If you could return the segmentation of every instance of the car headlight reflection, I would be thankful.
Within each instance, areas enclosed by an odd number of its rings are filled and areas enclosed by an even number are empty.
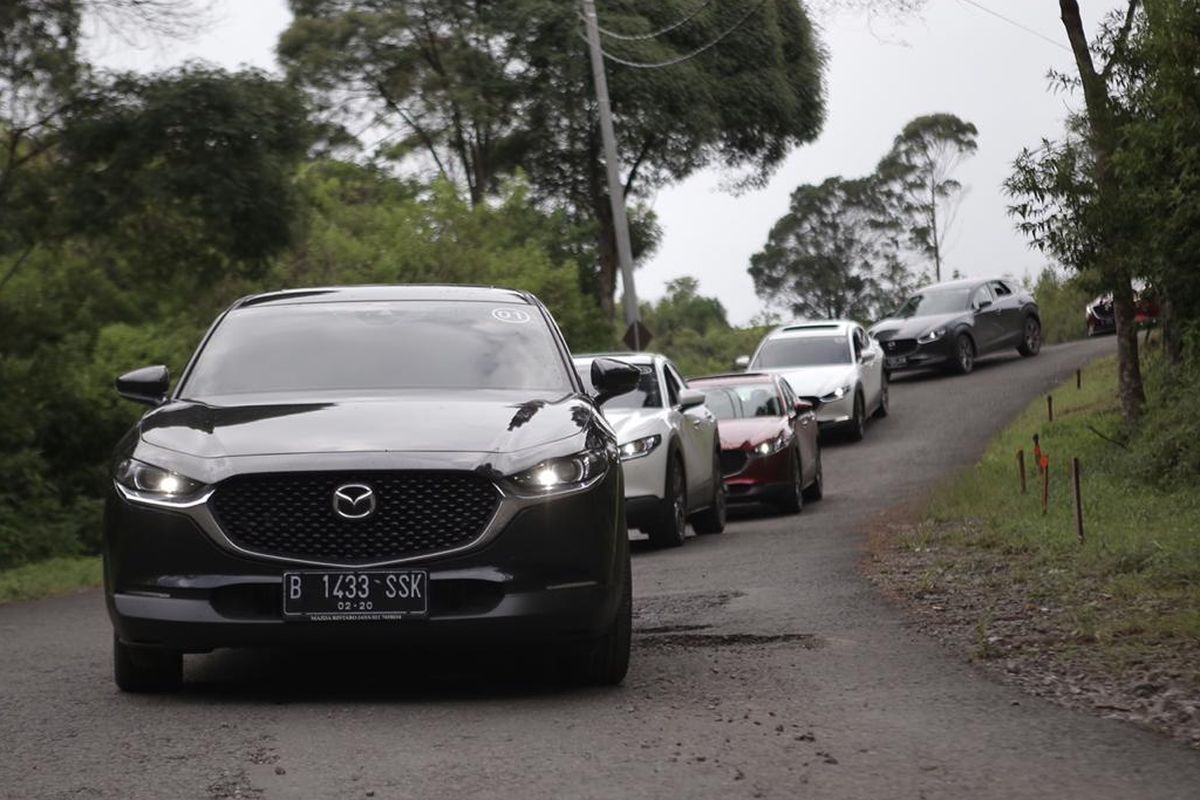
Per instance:
[[[786,433],[781,433],[771,441],[761,443],[754,448],[754,453],[760,456],[767,456],[782,451],[789,443],[789,439]]]
[[[943,337],[946,332],[946,328],[936,328],[919,337],[917,341],[922,344],[933,342]]]
[[[832,392],[821,397],[821,401],[824,403],[830,403],[841,399],[850,393],[853,387],[850,385],[840,387],[833,392]]]
[[[114,479],[132,498],[169,503],[183,503],[193,498],[206,488],[205,484],[172,471],[132,459],[125,459],[118,464],[114,474]]]
[[[662,436],[655,433],[655,435],[644,437],[627,443],[620,446],[619,450],[621,461],[627,461],[644,457],[653,452],[662,443]]]
[[[609,462],[608,451],[603,449],[585,451],[574,455],[544,461],[507,479],[508,486],[517,494],[524,497],[544,497],[576,491],[594,483],[606,473]]]

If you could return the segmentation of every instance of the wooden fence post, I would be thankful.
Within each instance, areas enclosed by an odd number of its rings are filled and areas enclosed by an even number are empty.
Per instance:
[[[1019,470],[1021,493],[1023,495],[1027,494],[1026,466],[1025,463],[1025,454],[1023,449],[1019,449],[1017,455]]]
[[[1073,458],[1072,463],[1072,471],[1077,535],[1079,543],[1083,545],[1085,538],[1081,490],[1080,462],[1078,458]]]

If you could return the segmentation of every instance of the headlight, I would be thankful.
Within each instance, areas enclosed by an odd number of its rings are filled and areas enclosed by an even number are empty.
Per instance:
[[[132,459],[124,459],[116,468],[114,478],[118,484],[130,493],[133,498],[171,503],[183,503],[196,496],[205,488],[205,484],[174,472]]]
[[[826,403],[833,402],[842,398],[851,392],[853,386],[848,385],[840,387],[835,391],[821,397],[821,402]]]
[[[766,456],[782,451],[789,443],[789,439],[786,433],[780,433],[776,438],[770,441],[759,444],[754,448],[754,452],[760,456]]]
[[[657,448],[661,443],[662,439],[661,435],[656,434],[629,442],[619,447],[621,461],[628,461],[647,456]]]
[[[946,328],[937,328],[919,337],[917,341],[923,344],[935,341],[943,337],[946,332]]]
[[[507,479],[506,483],[517,494],[524,497],[541,497],[572,492],[586,487],[596,482],[606,473],[608,466],[608,451],[602,449],[585,451],[575,455],[547,460]]]

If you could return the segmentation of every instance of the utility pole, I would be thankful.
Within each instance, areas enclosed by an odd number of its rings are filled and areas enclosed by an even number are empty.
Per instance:
[[[624,290],[624,306],[626,321],[631,327],[635,350],[639,352],[642,348],[640,332],[640,314],[634,280],[633,258],[623,186],[621,179],[621,166],[617,149],[597,14],[594,0],[582,0],[598,106],[608,179],[609,193],[617,242],[617,249]]]

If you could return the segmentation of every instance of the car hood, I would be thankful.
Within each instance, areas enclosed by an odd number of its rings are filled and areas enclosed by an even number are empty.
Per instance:
[[[603,414],[616,432],[618,444],[622,445],[641,438],[655,434],[665,435],[669,427],[666,418],[666,412],[660,409],[606,409]]]
[[[820,398],[846,385],[853,385],[857,380],[857,369],[855,364],[838,364],[797,368],[796,367],[759,370],[780,375],[788,382],[797,396]]]
[[[729,450],[745,449],[774,439],[780,434],[788,431],[787,419],[782,417],[756,417],[741,419],[722,420],[717,424],[722,449]]]
[[[957,322],[969,320],[971,316],[970,312],[955,312],[949,314],[922,316],[902,319],[890,318],[881,321],[871,328],[871,334],[879,341],[887,341],[891,339],[915,339],[939,327],[946,327]]]
[[[202,458],[327,453],[453,453],[510,453],[576,436],[586,428],[595,411],[579,397],[504,391],[466,391],[452,394],[412,392],[400,396],[330,400],[326,402],[264,402],[219,406],[196,402],[177,401],[151,412],[140,422],[140,438],[151,445]]]

